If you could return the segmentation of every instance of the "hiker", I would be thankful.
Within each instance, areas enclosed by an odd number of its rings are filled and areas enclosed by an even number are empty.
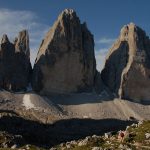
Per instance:
[[[125,134],[125,131],[119,131],[118,140],[119,138],[120,142],[123,142]]]

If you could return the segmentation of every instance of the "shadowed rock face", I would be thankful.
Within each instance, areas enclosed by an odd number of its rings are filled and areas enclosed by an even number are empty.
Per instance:
[[[96,70],[96,66],[94,52],[94,43],[93,36],[87,28],[86,24],[81,24],[79,19],[76,14],[74,10],[70,9],[66,9],[61,13],[51,29],[46,35],[39,49],[37,57],[34,65],[33,74],[32,85],[34,90],[39,92],[43,94],[56,93],[66,93],[86,91],[91,91],[93,87]]]
[[[115,93],[121,98],[127,99],[131,99],[137,101],[146,100],[150,100],[150,40],[143,30],[131,22],[129,25],[124,26],[121,30],[121,32],[119,37],[110,50],[108,55],[106,59],[105,67],[102,71],[102,78],[105,84]]]
[[[16,91],[25,90],[28,85],[31,71],[30,56],[29,43],[29,39],[28,32],[25,30],[20,32],[18,38],[17,37],[14,44],[10,43],[9,39],[8,39],[7,35],[3,35],[1,42],[0,49],[0,88],[1,88],[12,91]]]

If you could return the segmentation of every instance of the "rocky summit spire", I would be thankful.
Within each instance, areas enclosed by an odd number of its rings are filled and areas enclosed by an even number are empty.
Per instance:
[[[5,33],[2,37],[1,44],[6,43],[10,42],[9,41],[9,40],[6,34]]]
[[[93,36],[87,28],[86,26],[81,24],[79,19],[74,10],[70,9],[65,9],[59,16],[57,20],[54,24],[50,30],[46,35],[41,45],[34,65],[33,74],[33,78],[32,83],[33,89],[43,94],[58,93],[67,93],[85,91],[90,91],[93,89],[95,73],[96,73],[96,66],[94,52],[94,43]]]
[[[29,83],[29,81],[31,70],[32,69],[31,66],[29,56],[30,58],[29,45],[29,38],[28,34],[26,30],[20,32],[18,37],[16,41],[15,39],[15,44],[9,42],[7,35],[3,35],[0,47],[0,88],[1,88],[12,91],[16,91],[25,90]]]
[[[104,82],[113,92],[117,94],[120,98],[138,100],[136,101],[145,100],[150,100],[150,47],[150,39],[142,29],[134,24],[135,23],[130,23],[122,28],[119,37],[113,45],[108,54],[106,60],[105,66],[103,70],[102,71],[102,78]]]
[[[29,38],[28,31],[26,30],[24,30],[20,32],[19,33],[17,40],[15,42],[15,48],[16,52],[20,52],[24,53],[27,57],[30,57],[29,40]]]
[[[74,15],[75,14],[76,16],[76,12],[72,9],[66,9],[62,11],[61,15]]]

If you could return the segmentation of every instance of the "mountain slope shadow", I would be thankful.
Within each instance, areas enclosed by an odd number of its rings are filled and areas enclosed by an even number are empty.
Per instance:
[[[87,136],[94,135],[92,134],[100,135],[106,132],[118,130],[123,129],[128,125],[132,124],[134,122],[130,121],[125,121],[114,119],[104,119],[100,120],[84,119],[77,119],[59,120],[52,124],[43,124],[35,121],[27,120],[21,117],[17,116],[11,116],[13,117],[7,116],[5,116],[0,119],[0,131],[5,131],[9,133],[9,134],[18,135],[22,135],[23,139],[24,139],[25,143],[21,143],[24,145],[25,144],[30,144],[43,147],[47,147],[47,148],[61,143],[73,140],[77,140],[81,138],[85,138]]]
[[[102,80],[107,87],[114,93],[118,96],[117,97],[119,96],[119,90],[121,82],[121,79],[122,73],[128,62],[129,55],[128,54],[129,50],[129,46],[127,42],[125,41],[121,41],[120,46],[114,50],[109,52],[109,56],[106,60],[104,69],[101,72],[101,74]]]
[[[112,101],[113,99],[113,97],[109,95],[105,92],[104,91],[100,94],[99,95],[93,92],[94,93],[79,93],[65,94],[61,94],[53,95],[55,94],[47,96],[49,100],[51,100],[53,103],[63,105],[74,105],[87,104],[102,103],[104,101]]]
[[[75,105],[90,104],[94,104],[106,102],[110,101],[112,102],[115,100],[113,99],[118,99],[118,96],[116,95],[111,94],[113,93],[107,93],[107,91],[103,91],[99,94],[97,94],[93,92],[94,93],[79,93],[65,94],[61,94],[44,96],[45,97],[48,99],[45,99],[48,103],[50,99],[50,103],[51,102],[57,106],[60,105]],[[150,105],[150,101],[143,101],[145,100],[139,101],[135,101],[130,99],[126,100],[128,99],[123,99],[121,100],[128,101],[133,103],[137,103],[143,105]]]

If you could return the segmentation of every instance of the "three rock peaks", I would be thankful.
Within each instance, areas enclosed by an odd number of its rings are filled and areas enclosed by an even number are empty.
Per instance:
[[[16,91],[25,89],[31,83],[33,90],[41,94],[48,95],[52,93],[63,93],[86,92],[92,92],[93,90],[100,92],[108,88],[119,97],[124,99],[143,100],[150,100],[150,40],[143,30],[132,23],[123,27],[119,37],[110,50],[107,56],[105,66],[100,75],[96,69],[96,63],[94,51],[94,40],[93,36],[87,27],[86,23],[81,23],[75,11],[71,9],[66,9],[59,15],[57,20],[46,35],[40,46],[33,69],[31,67],[30,59],[29,36],[26,30],[20,32],[18,38],[15,39],[14,43],[9,42],[7,35],[3,35],[0,47],[0,87],[7,90]]]

